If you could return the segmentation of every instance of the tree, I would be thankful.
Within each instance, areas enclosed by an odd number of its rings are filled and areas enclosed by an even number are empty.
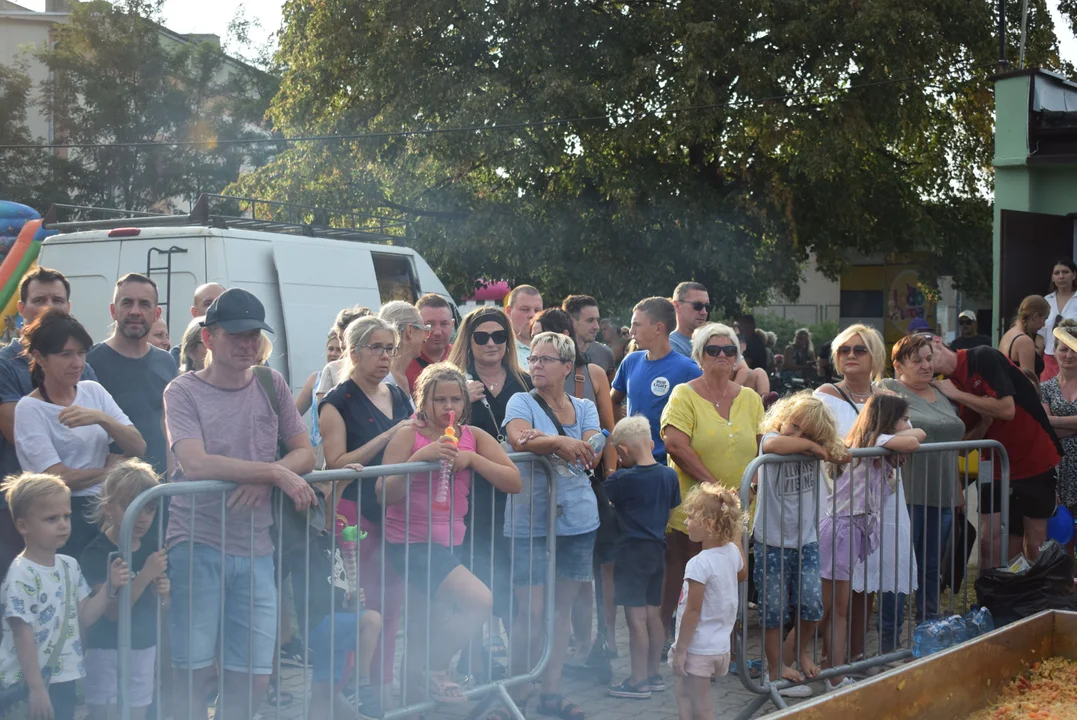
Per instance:
[[[295,144],[265,167],[241,178],[234,189],[271,198],[357,208],[410,222],[401,240],[417,246],[459,296],[481,276],[536,284],[552,298],[587,289],[606,303],[621,306],[647,294],[667,295],[678,281],[693,278],[708,284],[712,298],[729,311],[761,301],[774,289],[796,298],[802,263],[813,253],[826,273],[838,274],[853,252],[899,254],[928,249],[937,259],[926,272],[955,274],[970,292],[988,287],[992,126],[991,74],[997,55],[992,3],[961,0],[575,0],[550,4],[495,0],[288,1],[277,60],[284,73],[269,116],[284,135],[392,132],[413,129],[481,126],[487,130]],[[1043,0],[1030,0],[1028,63],[1060,68],[1056,39]],[[1020,25],[1020,2],[1010,23]]]
[[[202,191],[217,192],[238,176],[241,169],[267,159],[260,147],[224,143],[209,147],[174,146],[160,143],[192,141],[221,141],[266,136],[261,127],[268,99],[275,90],[275,82],[257,69],[229,62],[219,48],[209,43],[183,42],[167,34],[154,20],[160,3],[135,0],[113,3],[102,0],[73,4],[68,24],[57,26],[53,47],[35,52],[52,73],[42,89],[42,105],[54,117],[61,141],[98,147],[72,149],[72,158],[79,168],[70,191],[79,203],[139,210],[171,210],[178,199],[194,200]]]

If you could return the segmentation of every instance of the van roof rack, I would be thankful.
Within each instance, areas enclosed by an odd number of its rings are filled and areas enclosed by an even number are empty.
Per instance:
[[[225,229],[229,228],[363,242],[402,244],[403,236],[384,232],[408,225],[408,220],[352,211],[332,210],[245,197],[202,193],[188,214],[171,214],[60,204],[51,205],[43,221],[43,228],[65,233],[100,229],[203,226]],[[72,215],[75,219],[58,221],[61,210]]]

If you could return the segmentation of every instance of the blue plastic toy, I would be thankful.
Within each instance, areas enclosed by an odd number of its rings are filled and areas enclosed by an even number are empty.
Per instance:
[[[1048,538],[1056,541],[1061,545],[1066,545],[1073,538],[1074,532],[1074,519],[1069,509],[1059,504],[1053,517],[1048,521],[1047,532]]]

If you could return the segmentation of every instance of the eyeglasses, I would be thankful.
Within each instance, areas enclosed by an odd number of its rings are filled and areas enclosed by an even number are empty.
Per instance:
[[[478,345],[483,346],[488,344],[492,340],[495,345],[503,345],[507,343],[508,337],[508,332],[502,329],[497,331],[489,332],[477,331],[472,334],[473,341]]]
[[[428,333],[432,331],[432,325],[428,323],[424,324],[412,323],[408,326],[418,329]]]
[[[544,366],[561,362],[570,362],[564,360],[559,357],[547,356],[538,356],[532,355],[527,358],[528,365],[535,365]]]
[[[850,346],[842,345],[837,348],[837,355],[840,357],[845,357],[851,354],[856,357],[861,357],[869,353],[869,349],[863,345]]]
[[[709,314],[711,309],[711,305],[703,302],[697,301],[686,303],[691,306],[696,312],[705,311]]]
[[[703,348],[703,350],[709,357],[716,358],[724,353],[726,356],[731,358],[737,355],[739,349],[733,345],[708,345]]]
[[[370,351],[370,354],[376,357],[384,356],[393,357],[398,356],[399,349],[397,346],[376,344],[368,344],[360,346]]]

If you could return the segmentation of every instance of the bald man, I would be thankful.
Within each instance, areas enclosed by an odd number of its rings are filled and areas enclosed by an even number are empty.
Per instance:
[[[194,294],[194,300],[191,309],[191,313],[192,317],[199,317],[204,315],[214,300],[225,292],[225,288],[217,282],[211,282],[202,285],[197,288]]]

